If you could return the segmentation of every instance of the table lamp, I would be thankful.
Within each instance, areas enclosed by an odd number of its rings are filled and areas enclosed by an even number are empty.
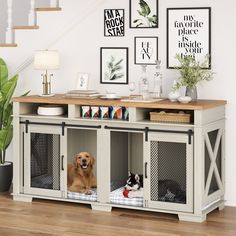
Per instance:
[[[48,70],[54,70],[59,68],[59,56],[58,51],[52,50],[37,50],[39,51],[35,51],[34,58],[34,68],[40,70],[46,70],[45,74],[42,74],[43,80],[42,85],[43,83],[43,94],[40,96],[52,96],[55,94],[51,94],[51,76],[54,74],[50,74],[48,77]]]

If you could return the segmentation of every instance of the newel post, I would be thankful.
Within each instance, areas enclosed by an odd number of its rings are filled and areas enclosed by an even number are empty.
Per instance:
[[[13,1],[12,0],[8,0],[7,3],[7,22],[6,37],[6,43],[13,43],[13,36],[12,21],[12,5]]]

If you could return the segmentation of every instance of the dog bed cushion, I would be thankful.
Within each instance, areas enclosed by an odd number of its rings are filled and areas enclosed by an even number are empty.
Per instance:
[[[90,191],[93,193],[89,195],[87,194],[75,192],[72,192],[68,191],[67,193],[67,197],[71,199],[73,199],[85,201],[89,201],[93,202],[97,201],[97,190],[98,189],[94,188]]]
[[[110,193],[110,199],[111,203],[124,205],[128,205],[140,207],[143,207],[143,197],[127,198],[123,196],[123,193],[124,187],[122,187],[120,188],[115,190]]]

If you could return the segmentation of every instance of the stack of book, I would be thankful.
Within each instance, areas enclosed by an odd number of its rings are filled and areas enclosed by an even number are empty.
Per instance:
[[[97,91],[93,90],[72,90],[68,91],[65,95],[67,97],[74,98],[78,98],[85,99],[83,98],[89,99],[93,99],[99,97],[100,95]]]

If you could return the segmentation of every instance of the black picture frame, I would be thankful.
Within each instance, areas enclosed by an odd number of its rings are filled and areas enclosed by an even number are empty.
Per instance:
[[[178,67],[178,62],[176,58],[175,59],[176,54],[180,54],[181,56],[190,55],[194,58],[201,63],[205,60],[207,55],[209,57],[208,64],[204,69],[211,69],[211,7],[187,7],[183,8],[167,8],[167,69],[174,69]]]
[[[129,60],[129,52],[128,47],[101,47],[100,50],[100,83],[103,84],[128,84],[129,78],[128,79],[129,74],[128,70]],[[111,64],[113,67],[113,71],[111,74],[111,69],[110,70],[109,66],[111,67]],[[116,75],[114,72],[115,67],[116,68]]]
[[[156,65],[156,61],[158,60],[158,37],[150,36],[138,36],[134,38],[134,64],[139,65]]]
[[[124,37],[125,35],[125,10],[123,9],[104,9],[104,37]]]
[[[143,15],[141,15],[143,11],[141,10],[140,1],[142,0],[129,0],[129,27],[132,28],[136,28],[134,29],[140,28],[144,29],[145,28],[158,28],[159,26],[159,0],[145,0],[145,4],[147,4],[150,10],[150,13],[147,15],[145,16],[149,16],[149,19]],[[151,19],[152,16],[153,21],[149,20]],[[148,12],[149,11],[146,11],[146,15]]]

